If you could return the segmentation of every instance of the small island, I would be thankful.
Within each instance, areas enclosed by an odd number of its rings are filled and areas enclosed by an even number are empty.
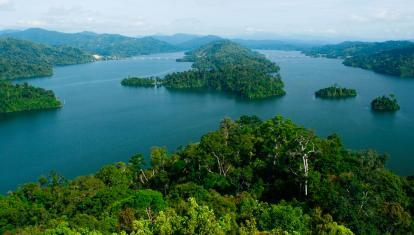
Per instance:
[[[31,86],[26,83],[13,85],[9,82],[4,81],[0,81],[0,113],[9,113],[25,111],[60,108],[62,105],[60,101],[54,95],[53,91],[35,87]]]
[[[383,96],[375,98],[371,103],[371,106],[372,110],[380,112],[392,112],[396,111],[400,109],[400,107],[394,95],[392,94],[388,96]]]
[[[126,78],[121,81],[121,85],[125,86],[140,87],[152,87],[162,84],[158,81],[160,81],[160,79],[156,77],[141,78],[139,77],[128,77],[130,78]]]
[[[333,85],[333,86],[321,89],[315,92],[315,96],[321,98],[348,98],[357,96],[357,94],[356,90],[347,88],[338,87],[337,85]]]

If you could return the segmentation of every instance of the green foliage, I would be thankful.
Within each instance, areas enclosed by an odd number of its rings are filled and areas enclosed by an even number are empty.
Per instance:
[[[394,49],[367,55],[357,56],[351,57],[344,60],[344,64],[348,66],[358,67],[365,69],[372,70],[379,73],[402,77],[414,77],[414,45],[413,45],[402,48]]]
[[[305,51],[305,54],[312,56],[321,56],[329,58],[342,58],[344,59],[349,57],[360,56],[368,55],[381,52],[395,49],[404,48],[408,46],[413,46],[413,43],[409,41],[397,41],[375,42],[352,42],[349,41],[338,44],[328,45],[313,48],[309,50]]]
[[[281,96],[285,94],[283,87],[283,83],[279,74],[279,67],[275,64],[267,59],[262,55],[249,49],[227,40],[212,42],[186,54],[186,57],[177,61],[188,61],[193,62],[193,70],[175,73],[167,75],[161,83],[168,88],[174,88],[178,89],[189,88],[207,88],[222,91],[232,92],[242,97],[250,99],[257,99],[272,96]]]
[[[352,89],[344,88],[336,86],[338,85],[333,85],[333,86],[321,89],[315,92],[315,96],[317,97],[326,98],[340,98],[355,97],[357,94],[356,90]]]
[[[53,65],[68,65],[92,62],[94,59],[91,55],[79,49],[65,46],[47,46],[30,42],[8,38],[4,39],[0,39],[0,79],[28,78],[30,77],[51,76],[53,73]]]
[[[3,35],[3,36],[33,41],[39,43],[50,45],[65,45],[82,49],[95,54],[112,57],[127,57],[146,54],[176,51],[177,49],[173,46],[167,43],[155,39],[151,37],[137,38],[113,34],[97,34],[88,32],[76,33],[72,34],[33,28],[22,31],[15,32]]]
[[[394,95],[389,95],[391,96],[383,96],[375,98],[371,103],[371,106],[374,111],[384,112],[387,111],[396,111],[400,109],[400,107]]]
[[[305,54],[312,56],[321,56],[329,58],[340,58],[344,59],[343,65],[357,67],[374,71],[380,73],[403,77],[414,77],[414,43],[407,41],[388,41],[386,42],[346,42],[334,45],[328,45],[314,48],[305,51]]]
[[[61,102],[57,99],[52,91],[34,87],[29,85],[26,83],[13,85],[13,84],[6,82],[0,82],[0,113],[8,113],[15,112],[36,110],[45,109],[52,109],[59,108],[62,106]]]
[[[308,130],[280,117],[262,121],[256,117],[244,117],[236,121],[224,119],[217,130],[204,135],[198,143],[188,145],[171,154],[164,148],[153,148],[145,170],[142,155],[134,155],[128,164],[118,163],[104,167],[94,175],[79,177],[69,182],[54,173],[36,183],[27,184],[0,198],[0,233],[41,234],[71,233],[134,234],[259,234],[354,234],[413,234],[413,206],[414,184],[411,178],[397,176],[385,168],[385,157],[373,151],[354,152],[343,147],[337,134],[321,139]]]
[[[157,85],[159,79],[155,77],[144,78],[134,77],[130,77],[126,78],[121,81],[121,85],[125,86],[142,87],[153,87]]]

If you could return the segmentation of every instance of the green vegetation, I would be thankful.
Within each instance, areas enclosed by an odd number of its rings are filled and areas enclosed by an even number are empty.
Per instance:
[[[381,52],[395,49],[404,48],[408,46],[413,46],[414,43],[407,41],[387,41],[385,42],[345,42],[338,44],[321,46],[319,47],[315,47],[306,51],[304,51],[306,55],[313,56],[321,56],[329,58],[340,58],[344,59],[349,57],[370,55]]]
[[[305,51],[305,54],[312,56],[323,56],[329,58],[340,58],[344,59],[343,65],[352,66],[375,71],[379,73],[403,77],[414,77],[414,43],[407,41],[388,41],[386,42],[378,42],[374,43],[362,42],[346,42],[335,45],[328,45]]]
[[[280,117],[262,121],[256,117],[243,116],[237,122],[225,118],[220,124],[219,129],[202,136],[199,142],[185,146],[173,153],[168,153],[165,148],[154,147],[151,152],[150,159],[147,163],[143,155],[137,154],[130,158],[128,163],[118,163],[106,166],[93,175],[79,177],[70,181],[55,173],[40,178],[38,182],[24,185],[0,199],[0,233],[35,234],[109,234],[115,232],[119,234],[257,234],[261,231],[270,234],[354,234],[411,234],[414,230],[413,216],[414,210],[414,179],[395,175],[384,167],[385,157],[372,151],[353,152],[343,147],[338,136],[334,135],[324,138],[317,137],[314,133]]]
[[[29,40],[35,42],[54,46],[57,45],[65,45],[86,50],[91,53],[111,57],[109,58],[118,57],[127,57],[146,54],[176,51],[177,48],[167,43],[155,39],[151,37],[136,38],[113,34],[98,34],[89,32],[75,33],[63,33],[54,31],[50,31],[42,29],[33,28],[22,31],[14,32],[2,35],[2,37],[10,37],[20,39]]]
[[[159,78],[155,77],[144,78],[136,77],[130,77],[122,80],[121,83],[124,86],[143,87],[153,87],[157,85],[158,83]]]
[[[344,60],[344,64],[348,66],[358,67],[365,69],[372,70],[379,73],[402,77],[414,77],[414,45],[403,48],[395,49],[381,52],[373,54],[362,56],[355,56]]]
[[[383,96],[375,98],[371,103],[371,106],[374,111],[396,111],[400,109],[400,107],[394,95],[391,94],[390,96]]]
[[[179,89],[190,88],[205,88],[223,91],[231,92],[248,99],[256,99],[274,96],[281,96],[285,94],[283,87],[283,83],[279,74],[279,67],[275,64],[267,59],[262,55],[249,49],[227,40],[218,41],[210,43],[196,50],[187,53],[185,57],[177,61],[193,62],[193,69],[188,71],[175,73],[167,75],[163,81],[163,85],[169,88],[175,88]]]
[[[58,108],[62,106],[61,102],[57,99],[52,91],[34,87],[27,84],[28,83],[14,85],[10,83],[6,82],[0,82],[0,113],[8,113],[15,112],[36,110],[45,109],[51,109]]]
[[[352,89],[344,88],[336,86],[338,85],[334,85],[329,87],[321,89],[315,92],[315,96],[317,97],[326,98],[342,98],[355,97],[357,94],[356,90]]]
[[[93,57],[81,50],[69,47],[61,46],[57,47],[47,46],[20,40],[7,38],[5,39],[0,39],[0,79],[28,78],[32,77],[49,76],[53,74],[53,65],[68,65],[86,63],[94,61]]]

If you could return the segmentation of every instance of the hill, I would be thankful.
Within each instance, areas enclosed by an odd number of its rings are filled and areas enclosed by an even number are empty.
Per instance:
[[[339,44],[327,45],[319,47],[315,47],[304,51],[306,55],[313,56],[321,56],[329,58],[342,58],[344,59],[348,57],[359,56],[363,56],[381,52],[396,49],[403,48],[414,45],[414,43],[407,41],[388,41],[384,42],[344,42]]]
[[[42,76],[49,76],[53,74],[53,65],[68,65],[92,62],[94,59],[90,54],[75,48],[64,46],[47,46],[27,41],[8,38],[0,38],[0,79],[5,79],[24,78]]]
[[[346,42],[334,45],[330,45],[304,50],[304,53],[310,56],[321,56],[329,58],[339,58],[344,59],[343,64],[347,66],[352,66],[375,71],[379,73],[403,77],[414,77],[414,43],[409,41],[388,41],[384,42]]]
[[[283,87],[283,83],[279,74],[279,67],[264,56],[247,48],[228,40],[222,40],[207,44],[198,49],[188,52],[184,58],[178,61],[184,61],[193,62],[193,69],[185,72],[180,72],[167,75],[161,84],[169,88],[206,88],[234,93],[244,98],[253,99],[263,98],[271,96],[280,96],[285,94]]]
[[[299,51],[314,47],[314,43],[298,42],[294,41],[272,40],[257,40],[237,39],[233,39],[231,40],[239,44],[252,49],[265,50],[301,50]]]
[[[358,67],[364,69],[372,70],[379,73],[402,77],[414,77],[414,44],[412,45],[401,48],[384,51],[371,54],[367,55],[360,55],[351,57],[344,60],[344,64],[348,66]]]
[[[178,49],[165,42],[150,37],[138,38],[129,37],[115,34],[98,34],[89,32],[73,33],[64,33],[55,31],[51,31],[37,28],[33,28],[22,31],[3,34],[2,37],[9,37],[26,40],[49,45],[64,45],[78,48],[86,50],[91,53],[106,56],[123,57],[127,57],[145,54],[158,53],[175,51]]]
[[[158,40],[166,42],[173,45],[176,45],[187,42],[188,41],[201,37],[200,35],[177,33],[179,34],[169,35],[156,35],[150,36]]]
[[[225,119],[220,123],[218,130],[203,135],[199,142],[184,146],[170,154],[165,148],[153,147],[149,159],[140,154],[133,155],[127,163],[121,162],[102,167],[97,173],[68,180],[56,173],[41,177],[38,182],[25,184],[6,196],[0,198],[0,234],[114,234],[225,234],[340,234],[344,235],[359,234],[411,234],[413,230],[413,212],[414,181],[410,178],[397,176],[385,168],[385,157],[373,151],[353,151],[344,147],[336,134],[325,138],[318,137],[313,132],[280,117],[264,121],[254,116],[244,116],[236,121]]]
[[[187,41],[181,43],[176,45],[179,48],[183,50],[193,50],[200,47],[212,42],[223,40],[222,38],[217,36],[211,35],[206,35],[208,36],[203,36],[197,37]]]

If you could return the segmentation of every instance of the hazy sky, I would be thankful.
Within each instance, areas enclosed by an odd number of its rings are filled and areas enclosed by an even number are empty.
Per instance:
[[[69,32],[88,31],[114,33],[119,33],[128,35],[171,34],[180,32],[202,34],[216,34],[224,36],[252,36],[268,37],[277,35],[290,37],[315,36],[338,38],[373,39],[414,39],[414,0],[110,0],[0,0],[0,29],[38,27]]]

